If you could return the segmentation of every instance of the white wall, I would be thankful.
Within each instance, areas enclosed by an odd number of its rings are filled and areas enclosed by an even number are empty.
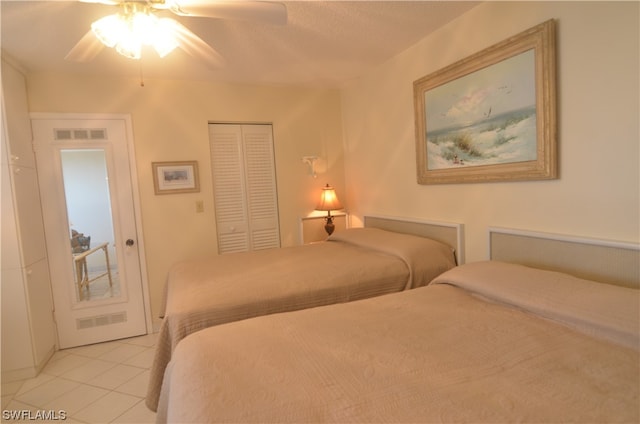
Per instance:
[[[488,2],[478,6],[348,87],[343,93],[346,183],[350,210],[357,218],[372,213],[465,223],[467,262],[487,259],[487,226],[501,226],[635,242],[640,241],[639,110],[639,2]],[[551,18],[557,19],[559,163],[560,179],[551,181],[434,185],[418,185],[416,181],[413,94],[413,81]]]

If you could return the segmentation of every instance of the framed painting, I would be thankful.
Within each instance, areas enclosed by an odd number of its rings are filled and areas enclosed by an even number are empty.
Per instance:
[[[198,168],[197,161],[182,161],[180,162],[153,162],[152,165],[154,180],[154,184],[155,194],[191,193],[200,191],[199,185]]]
[[[414,82],[414,100],[416,131],[417,179],[419,184],[432,184],[557,179],[556,79],[555,21],[549,20]]]

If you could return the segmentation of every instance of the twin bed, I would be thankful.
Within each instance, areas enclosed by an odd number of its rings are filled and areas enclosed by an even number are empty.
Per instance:
[[[595,244],[577,239],[550,240],[545,235],[492,229],[489,233],[491,260],[453,267],[437,275],[429,285],[380,296],[232,322],[193,333],[177,344],[164,376],[158,408],[158,422],[580,422],[640,422],[640,297],[638,287],[639,251],[636,245]],[[588,266],[605,255],[617,265],[608,268]],[[562,254],[579,264],[560,270],[567,262],[557,260]],[[587,278],[595,278],[612,284],[598,283]]]
[[[365,228],[355,228],[335,233],[325,242],[292,247],[226,255],[181,262],[172,267],[167,279],[164,303],[164,313],[150,375],[146,404],[152,410],[156,409],[165,369],[180,341],[192,333],[206,328],[253,317],[363,299],[424,286],[441,273],[456,266],[456,254],[461,253],[462,226],[458,224],[427,222],[411,222],[379,217],[365,217]]]

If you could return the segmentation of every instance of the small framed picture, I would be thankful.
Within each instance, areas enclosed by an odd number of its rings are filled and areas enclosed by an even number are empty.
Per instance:
[[[191,193],[200,191],[199,185],[198,168],[197,161],[183,161],[179,162],[153,162],[152,165],[154,180],[155,195],[162,194]]]

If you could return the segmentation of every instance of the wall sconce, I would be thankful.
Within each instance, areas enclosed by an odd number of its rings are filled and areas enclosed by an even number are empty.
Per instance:
[[[303,163],[308,165],[309,167],[309,175],[313,176],[313,178],[316,178],[317,176],[315,168],[315,163],[319,158],[316,156],[305,156],[301,159]]]
[[[331,214],[331,210],[338,210],[343,208],[338,199],[334,188],[327,184],[322,190],[320,201],[316,207],[316,210],[321,211],[326,211],[329,213],[325,219],[326,223],[324,228],[328,235],[332,234],[335,228]]]

